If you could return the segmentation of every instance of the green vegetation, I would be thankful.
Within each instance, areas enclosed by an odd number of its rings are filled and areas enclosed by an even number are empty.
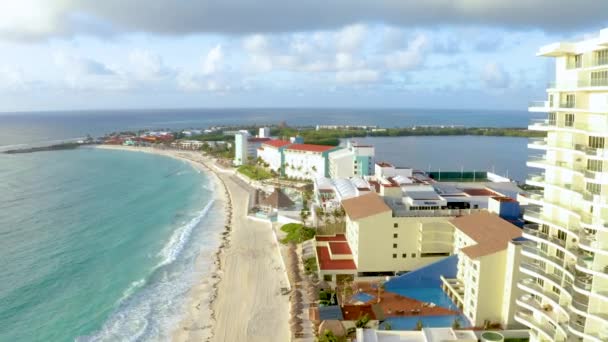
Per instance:
[[[364,316],[359,317],[359,319],[355,322],[355,326],[358,328],[363,328],[367,325],[370,320],[369,315],[367,314],[362,315]]]
[[[283,240],[282,238],[282,243],[286,244],[291,243],[300,243],[307,240],[312,239],[315,235],[315,229],[306,227],[301,224],[293,223],[282,225],[281,230],[287,233],[287,235]]]
[[[253,180],[261,180],[268,179],[273,177],[271,173],[260,167],[253,165],[241,165],[237,170],[237,171]]]
[[[310,274],[316,272],[318,269],[318,267],[315,256],[310,258],[304,260],[304,266],[305,272],[306,274]]]
[[[305,128],[299,129],[286,127],[288,128],[273,128],[271,132],[273,136],[281,137],[285,139],[289,137],[299,135],[303,137],[305,143],[337,146],[340,139],[371,136],[376,137],[417,136],[456,136],[465,135],[488,136],[527,137],[544,137],[546,133],[535,131],[530,131],[525,128],[492,128],[494,127],[482,128],[452,127],[413,127],[391,128],[382,129],[374,131],[363,129],[327,129],[315,130],[311,128]]]
[[[327,330],[321,334],[318,338],[318,342],[341,342],[346,341],[346,337],[338,337],[334,335],[334,333],[329,330]]]

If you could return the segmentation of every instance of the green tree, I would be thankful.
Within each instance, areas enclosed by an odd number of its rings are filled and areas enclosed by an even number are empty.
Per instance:
[[[359,319],[355,322],[355,326],[358,328],[364,328],[368,323],[370,319],[368,314],[364,314],[363,316],[359,317]]]
[[[422,320],[419,319],[416,324],[416,330],[422,330],[424,326]]]

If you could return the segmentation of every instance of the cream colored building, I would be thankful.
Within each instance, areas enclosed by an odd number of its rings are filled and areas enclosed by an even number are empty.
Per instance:
[[[530,142],[529,148],[540,151],[544,156],[528,161],[528,166],[540,169],[540,173],[531,176],[527,183],[543,187],[543,192],[533,193],[529,198],[532,208],[526,211],[524,219],[534,222],[524,229],[524,236],[534,242],[522,250],[524,259],[520,268],[527,278],[516,286],[527,293],[517,300],[521,308],[515,318],[530,328],[533,341],[608,341],[608,172],[606,140],[608,136],[608,29],[604,29],[594,38],[576,42],[561,42],[542,47],[536,55],[555,58],[555,81],[547,90],[547,101],[531,104],[530,111],[548,111],[548,119],[532,124],[529,129],[547,132],[547,138]]]
[[[485,323],[492,324],[498,323],[505,328],[511,328],[522,327],[514,319],[516,308],[516,299],[522,292],[514,286],[522,277],[518,270],[521,257],[521,229],[504,220],[494,213],[483,211],[470,215],[456,218],[450,221],[454,228],[454,248],[453,253],[458,255],[458,270],[456,279],[450,279],[442,278],[444,291],[454,300],[473,325],[477,327],[483,327]]]

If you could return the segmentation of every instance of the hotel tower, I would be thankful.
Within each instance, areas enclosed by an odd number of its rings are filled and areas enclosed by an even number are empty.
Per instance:
[[[524,293],[516,301],[519,308],[515,320],[530,328],[531,341],[608,341],[608,147],[606,143],[608,136],[608,29],[603,29],[597,37],[575,42],[561,42],[541,47],[536,56],[555,57],[555,82],[548,85],[547,100],[530,104],[530,111],[548,113],[547,118],[529,125],[529,130],[546,132],[546,138],[533,139],[528,147],[540,156],[531,158],[526,165],[540,171],[530,176],[526,184],[543,189],[530,192],[524,218],[530,223],[525,226],[523,236],[529,240],[522,250],[522,263],[520,267],[523,278],[516,286]]]

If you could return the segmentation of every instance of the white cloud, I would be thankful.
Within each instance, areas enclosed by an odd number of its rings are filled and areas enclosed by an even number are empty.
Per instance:
[[[483,68],[481,72],[481,79],[485,86],[491,88],[495,88],[500,89],[509,87],[510,83],[510,77],[508,73],[502,68],[502,66],[495,62],[488,62]]]
[[[537,28],[555,31],[573,31],[605,24],[605,14],[608,10],[608,2],[595,0],[564,1],[546,0],[495,0],[491,1],[473,0],[441,0],[407,1],[383,0],[357,2],[356,6],[350,1],[342,0],[328,1],[314,0],[293,2],[281,0],[252,1],[248,0],[218,1],[209,0],[187,1],[154,0],[106,0],[102,1],[84,0],[6,0],[0,2],[0,36],[16,39],[41,39],[57,36],[74,36],[84,34],[105,35],[106,31],[98,29],[100,25],[110,27],[118,33],[141,33],[182,35],[186,34],[215,32],[237,34],[280,32],[296,32],[331,29],[362,22],[381,22],[400,27],[433,27],[450,25],[503,27],[520,29]],[[346,47],[351,45],[346,38]]]
[[[360,48],[364,40],[367,33],[367,27],[361,24],[347,26],[339,31],[336,35],[336,47],[338,51],[343,52],[350,53]]]
[[[138,49],[129,53],[128,58],[130,66],[127,74],[133,75],[138,81],[153,81],[161,79],[171,74],[171,70],[164,66],[162,59],[160,56],[150,51]]]
[[[208,75],[216,73],[221,70],[224,57],[223,51],[221,45],[217,44],[213,49],[211,49],[208,53],[204,59],[202,65],[202,71],[204,75]]]
[[[387,68],[397,70],[408,70],[419,66],[423,63],[428,44],[428,40],[427,36],[423,34],[419,34],[411,41],[406,49],[393,52],[385,57],[385,64]]]
[[[366,69],[361,70],[345,71],[340,71],[336,73],[336,81],[340,83],[347,83],[351,84],[358,83],[370,83],[377,82],[380,78],[379,72],[374,70]]]
[[[22,69],[10,67],[0,67],[0,89],[8,90],[10,91],[27,90],[29,87]]]

